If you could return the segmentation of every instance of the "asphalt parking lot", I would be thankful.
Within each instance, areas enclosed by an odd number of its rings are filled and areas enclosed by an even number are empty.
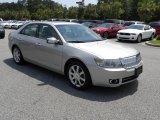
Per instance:
[[[160,48],[149,47],[144,44],[144,42],[140,43],[126,42],[119,43],[131,46],[135,48],[141,52],[143,58],[144,64],[144,71],[142,75],[138,79],[138,80],[130,84],[125,85],[118,88],[111,88],[93,87],[86,91],[79,91],[72,88],[64,77],[58,74],[28,63],[22,66],[15,65],[13,61],[12,56],[8,48],[8,41],[7,39],[8,33],[13,30],[6,30],[6,35],[5,39],[0,39],[0,120],[66,120],[160,120]],[[111,42],[117,43],[116,39],[110,39]]]

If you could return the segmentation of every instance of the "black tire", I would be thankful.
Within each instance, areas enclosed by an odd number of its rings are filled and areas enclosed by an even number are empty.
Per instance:
[[[23,56],[19,48],[15,46],[12,50],[12,52],[13,58],[15,63],[19,65],[22,65],[24,62]]]
[[[107,32],[105,32],[103,36],[105,38],[109,38],[109,33]]]
[[[3,33],[0,37],[0,39],[4,39],[5,35]]]
[[[66,75],[71,85],[75,88],[81,90],[88,88],[92,85],[91,78],[88,70],[85,65],[80,62],[78,62],[74,61],[76,62],[71,62],[68,66],[66,70]],[[79,69],[75,71],[75,68],[76,70],[78,65]],[[81,73],[85,72],[84,73],[84,74]]]
[[[153,32],[151,36],[149,39],[149,40],[153,40],[155,35],[154,34]]]
[[[139,44],[142,40],[142,35],[138,35],[137,40],[137,41]]]
[[[120,42],[124,41],[120,39],[116,39]]]

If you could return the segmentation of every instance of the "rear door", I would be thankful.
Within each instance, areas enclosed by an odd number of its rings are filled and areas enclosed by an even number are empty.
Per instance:
[[[28,25],[22,29],[19,33],[17,37],[19,46],[24,58],[30,59],[31,60],[35,60],[35,52],[34,54],[35,48],[35,42],[37,38],[37,34],[38,26],[37,24],[30,24]]]

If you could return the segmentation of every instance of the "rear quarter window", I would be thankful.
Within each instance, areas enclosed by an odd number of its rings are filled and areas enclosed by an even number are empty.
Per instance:
[[[21,34],[29,36],[36,37],[37,36],[38,24],[30,24],[26,26],[20,31],[20,35]]]

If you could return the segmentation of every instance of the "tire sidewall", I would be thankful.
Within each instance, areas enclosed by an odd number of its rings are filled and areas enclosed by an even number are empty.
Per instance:
[[[77,89],[81,89],[79,90],[85,89],[91,86],[92,85],[91,80],[91,78],[88,70],[86,66],[83,64],[79,62],[71,62],[68,66],[66,72],[66,76],[72,86]],[[82,68],[85,74],[85,82],[83,86],[79,87],[75,86],[71,81],[69,77],[69,71],[72,66],[73,66],[76,65]]]
[[[154,35],[153,32],[150,38],[150,40],[153,40],[154,39]]]
[[[15,63],[19,65],[22,65],[24,62],[24,60],[21,52],[19,48],[18,47],[14,47],[12,51],[13,58]],[[14,55],[14,50],[17,49],[20,53],[20,61],[18,62],[15,60]]]
[[[140,35],[138,35],[137,40],[137,41],[139,44],[142,40],[142,36]],[[139,36],[141,39],[139,41]]]
[[[105,37],[103,38],[109,38],[109,33],[107,32],[105,32],[103,36]]]

